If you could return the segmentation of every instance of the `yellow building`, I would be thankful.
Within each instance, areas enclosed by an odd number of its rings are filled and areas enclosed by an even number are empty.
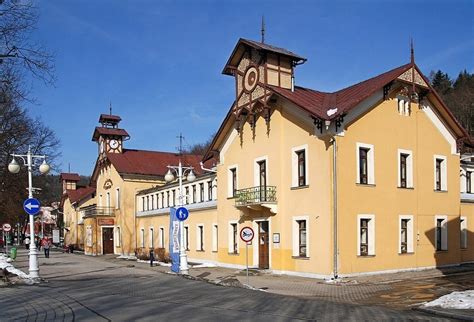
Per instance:
[[[456,264],[469,260],[474,249],[473,238],[468,239],[466,251],[460,248],[460,163],[459,144],[467,135],[415,64],[413,54],[411,62],[365,81],[333,93],[327,93],[294,85],[294,68],[307,60],[288,50],[240,38],[222,73],[235,77],[236,97],[205,158],[216,157],[218,182],[217,223],[220,228],[217,261],[226,266],[244,267],[245,263],[245,246],[238,236],[241,227],[251,226],[257,234],[250,248],[250,262],[252,266],[281,273],[323,277],[415,269]],[[464,221],[472,232],[473,213],[467,209]]]

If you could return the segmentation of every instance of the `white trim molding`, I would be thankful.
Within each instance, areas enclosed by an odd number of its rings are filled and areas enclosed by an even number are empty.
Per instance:
[[[298,221],[303,221],[303,219],[306,223],[306,255],[305,257],[309,258],[310,256],[310,223],[309,216],[304,215],[306,216],[293,216],[292,219],[292,256],[296,257],[300,257],[299,248],[299,230]]]
[[[235,165],[228,166],[227,169],[227,197],[230,198],[234,197],[233,192],[233,182],[232,171],[230,170],[235,170],[236,176],[236,185],[235,189],[238,190],[239,184],[239,168],[237,164],[233,164]]]
[[[375,163],[374,146],[375,145],[358,142],[357,141],[356,146],[356,181],[359,185],[361,183],[360,174],[360,149],[363,148],[368,149],[367,158],[367,184],[375,185]]]
[[[368,233],[367,231],[368,239],[368,256],[371,256],[375,255],[375,215],[373,214],[361,214],[357,215],[357,256],[363,256],[360,251],[361,245],[361,240],[360,236],[361,226],[360,224],[362,219],[367,219],[369,220],[368,225]]]
[[[398,237],[399,235],[398,241],[399,239],[398,246],[398,253],[402,255],[401,246],[401,226],[402,220],[408,220],[407,225],[407,233],[406,231],[407,237],[407,253],[412,253],[414,252],[413,233],[413,226],[414,228],[413,221],[413,215],[399,215],[398,228],[399,226],[399,232]]]
[[[398,176],[398,181],[397,186],[401,188],[401,155],[404,154],[408,155],[406,162],[406,188],[412,188],[414,187],[413,178],[413,153],[411,150],[399,149],[397,151],[397,160],[398,170],[397,168]]]
[[[305,159],[305,182],[303,186],[308,185],[309,185],[309,151],[308,144],[304,144],[296,147],[292,147],[291,150],[291,169],[292,187],[298,187],[299,185],[298,170],[298,157],[297,152],[304,151]]]
[[[259,171],[259,165],[258,163],[262,161],[265,161],[265,168],[266,174],[265,181],[266,179],[266,184],[269,185],[269,180],[268,182],[269,176],[269,171],[268,156],[266,155],[254,159],[254,187],[259,186],[260,182],[259,177],[260,176]]]
[[[233,226],[231,225],[235,224],[236,226],[237,234],[236,239],[236,254],[239,254],[239,227],[238,220],[230,220],[232,221],[228,221],[228,252],[231,253],[235,253],[234,251],[233,238]]]
[[[433,176],[434,174],[433,180],[434,186],[434,190],[438,190],[436,188],[436,163],[437,159],[438,159],[442,160],[441,167],[441,190],[439,191],[447,191],[448,184],[447,171],[447,157],[443,155],[434,155],[433,158]]]
[[[434,227],[435,227],[434,231],[435,237],[434,235],[435,245],[435,251],[447,251],[448,249],[448,216],[446,215],[437,215],[435,216]],[[437,229],[437,224],[438,220],[442,220],[441,225],[441,249],[437,249],[438,242]]]

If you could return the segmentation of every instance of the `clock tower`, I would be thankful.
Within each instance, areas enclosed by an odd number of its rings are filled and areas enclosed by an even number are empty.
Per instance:
[[[125,130],[117,127],[121,120],[120,116],[116,115],[106,114],[101,114],[99,120],[100,126],[96,127],[93,134],[92,140],[98,143],[98,148],[99,160],[106,156],[107,153],[123,153],[123,141],[129,139],[129,135]]]

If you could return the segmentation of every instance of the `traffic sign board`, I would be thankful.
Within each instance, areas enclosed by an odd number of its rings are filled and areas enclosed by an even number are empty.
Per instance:
[[[9,232],[11,229],[11,225],[7,223],[4,223],[2,226],[2,227],[5,232]]]
[[[36,215],[40,210],[40,201],[34,198],[29,198],[24,201],[23,207],[26,213],[30,215]]]
[[[188,210],[184,207],[178,207],[176,211],[176,216],[178,220],[183,221],[187,219],[189,215],[189,214]]]
[[[252,228],[250,227],[243,227],[240,232],[240,238],[245,242],[250,242],[253,240],[254,236],[254,232]]]

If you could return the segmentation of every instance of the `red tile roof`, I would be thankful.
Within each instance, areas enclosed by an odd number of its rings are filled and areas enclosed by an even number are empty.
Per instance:
[[[110,135],[126,137],[127,137],[128,139],[129,135],[124,129],[114,128],[100,127],[96,127],[94,131],[92,139],[93,141],[97,141],[99,135]]]
[[[322,119],[332,119],[339,115],[346,113],[352,108],[376,92],[395,79],[411,67],[410,63],[396,68],[372,78],[335,92],[331,93],[320,92],[315,90],[296,86],[294,91],[274,86],[269,86],[273,91],[306,110],[312,114]],[[328,116],[327,111],[337,107],[337,111],[334,115]]]
[[[60,176],[60,180],[75,181],[80,181],[80,176],[76,173],[61,173]]]
[[[84,198],[89,196],[95,193],[96,189],[93,187],[86,186],[88,187],[81,187],[75,190],[66,190],[66,193],[69,198],[71,203],[74,203],[83,199]]]
[[[124,149],[122,153],[108,153],[107,157],[114,166],[117,171],[122,174],[136,174],[143,175],[164,176],[168,170],[167,165],[177,166],[179,162],[180,156],[177,154],[168,152],[150,151],[140,150]],[[182,166],[194,166],[194,172],[197,176],[202,173],[200,162],[202,159],[202,155],[193,155],[185,154],[181,156]]]
[[[104,121],[111,121],[115,123],[117,123],[121,121],[121,117],[117,115],[105,114],[101,114],[99,118],[99,122],[102,123]]]

